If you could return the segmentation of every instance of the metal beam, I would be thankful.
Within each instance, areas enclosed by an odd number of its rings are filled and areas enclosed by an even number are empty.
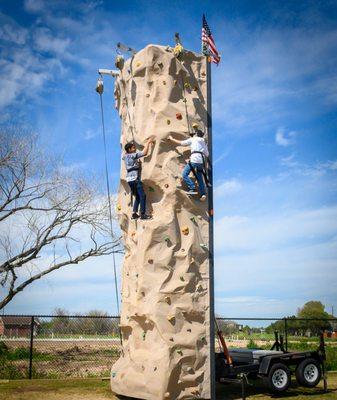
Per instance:
[[[118,70],[101,69],[98,69],[98,73],[101,75],[108,75],[114,77],[118,77],[120,73]]]

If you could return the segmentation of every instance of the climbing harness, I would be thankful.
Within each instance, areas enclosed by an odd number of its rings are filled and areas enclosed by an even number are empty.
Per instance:
[[[207,187],[211,187],[208,174],[209,169],[208,166],[210,163],[210,161],[208,157],[206,158],[205,154],[203,152],[199,151],[194,151],[190,153],[193,154],[199,154],[202,156],[203,164],[203,168],[202,173]],[[190,166],[194,175],[195,175],[196,178],[196,173],[191,163],[191,161],[187,162]]]
[[[114,239],[113,231],[111,198],[109,179],[108,167],[107,156],[106,135],[105,128],[104,111],[102,93],[103,95],[104,89],[102,75],[98,79],[96,87],[96,91],[99,95],[100,99],[100,104],[101,118],[103,141],[104,147],[105,163],[105,167],[106,185],[107,191],[109,212],[110,232],[112,240]],[[114,278],[115,288],[116,304],[118,315],[120,315],[118,290],[116,265],[115,252],[112,252],[113,258],[113,262]],[[122,336],[119,328],[119,333],[121,345],[122,345]]]

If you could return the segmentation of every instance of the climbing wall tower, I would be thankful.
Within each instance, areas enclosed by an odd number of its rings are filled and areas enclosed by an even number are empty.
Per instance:
[[[122,307],[120,324],[123,342],[123,354],[113,366],[111,374],[111,388],[116,393],[136,398],[153,400],[168,399],[210,399],[210,325],[209,314],[208,205],[199,201],[197,197],[188,197],[182,188],[181,173],[189,154],[188,148],[172,145],[168,140],[169,135],[181,140],[188,138],[193,126],[205,130],[207,117],[206,96],[207,89],[205,57],[186,51],[177,58],[170,47],[149,45],[120,66],[120,76],[116,79],[115,90],[116,107],[122,120],[121,145],[134,140],[140,150],[146,139],[154,135],[156,141],[151,154],[142,161],[142,179],[147,196],[147,203],[154,219],[149,221],[131,220],[130,190],[125,179],[126,174],[125,165],[121,165],[121,182],[118,197],[117,211],[125,245],[125,254],[122,273]]]

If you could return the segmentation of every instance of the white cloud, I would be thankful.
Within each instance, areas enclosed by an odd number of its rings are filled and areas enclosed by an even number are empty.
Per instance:
[[[70,43],[70,39],[68,38],[62,39],[53,35],[51,31],[45,28],[39,28],[34,34],[35,44],[38,49],[47,52],[51,52],[60,55],[64,54]]]
[[[43,2],[43,0],[25,0],[24,3],[25,10],[32,13],[40,12],[40,11],[44,10],[46,3]]]
[[[298,134],[297,132],[293,131],[288,131],[288,132],[283,128],[278,128],[275,135],[275,140],[276,144],[280,146],[287,147],[291,145],[295,144],[295,138]]]
[[[223,197],[224,196],[228,196],[232,194],[234,194],[238,192],[242,189],[242,183],[237,180],[238,179],[233,178],[232,179],[224,181],[219,184],[215,187],[214,192],[215,196]]]

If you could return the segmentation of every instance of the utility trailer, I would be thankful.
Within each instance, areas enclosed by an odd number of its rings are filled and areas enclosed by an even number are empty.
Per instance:
[[[327,383],[325,371],[325,346],[323,334],[320,337],[320,344],[318,349],[314,351],[294,352],[285,351],[282,335],[279,340],[277,331],[275,334],[275,342],[271,350],[245,349],[232,349],[228,350],[221,331],[217,330],[221,346],[223,351],[217,352],[215,356],[216,376],[217,383],[241,383],[242,389],[242,398],[245,399],[245,386],[249,384],[249,379],[262,379],[264,383],[271,392],[281,394],[289,388],[291,381],[291,375],[294,374],[299,385],[310,388],[315,387],[323,376],[324,382],[324,389],[327,390]]]

